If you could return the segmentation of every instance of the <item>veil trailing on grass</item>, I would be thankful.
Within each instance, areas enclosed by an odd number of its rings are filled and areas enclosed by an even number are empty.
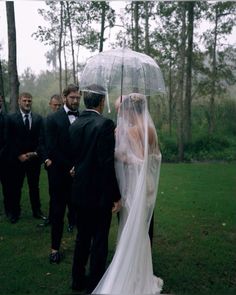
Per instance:
[[[161,279],[154,276],[153,271],[150,241],[148,234],[149,227],[155,204],[159,179],[161,156],[158,146],[157,137],[154,125],[148,111],[146,97],[140,94],[133,93],[125,97],[120,105],[116,133],[116,147],[115,151],[116,163],[116,173],[122,197],[122,209],[120,213],[118,234],[117,247],[112,261],[109,267],[93,293],[94,294],[159,294],[162,288],[163,282]]]

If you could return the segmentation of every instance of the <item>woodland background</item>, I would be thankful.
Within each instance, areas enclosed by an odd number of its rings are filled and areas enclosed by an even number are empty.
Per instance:
[[[26,68],[23,74],[18,75],[16,62],[17,50],[14,5],[14,1],[7,1],[6,5],[8,29],[8,60],[0,59],[0,92],[5,100],[5,107],[8,112],[14,112],[17,108],[17,98],[20,91],[28,91],[32,93],[34,98],[33,106],[36,111],[44,116],[49,112],[48,105],[49,97],[55,93],[61,93],[63,88],[70,83],[78,83],[84,65],[77,61],[83,47],[89,50],[91,55],[103,50],[105,42],[111,42],[114,48],[123,45],[125,38],[127,46],[134,50],[148,54],[155,59],[162,70],[167,90],[166,94],[152,97],[150,103],[150,111],[157,129],[164,161],[172,162],[183,161],[232,161],[236,159],[236,84],[236,46],[228,43],[227,38],[235,27],[236,17],[236,3],[232,1],[213,2],[209,1],[134,1],[128,2],[123,12],[117,12],[111,7],[110,2],[100,1],[47,1],[46,9],[38,9],[38,12],[47,23],[47,26],[38,26],[32,37],[45,44],[51,46],[45,57],[50,68],[37,75],[30,68]],[[105,33],[115,26],[119,27],[117,35],[110,38],[105,38]],[[110,116],[115,120],[114,110]],[[203,21],[208,25],[203,27]]]

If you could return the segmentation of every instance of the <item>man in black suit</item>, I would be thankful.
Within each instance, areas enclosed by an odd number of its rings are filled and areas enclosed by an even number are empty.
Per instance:
[[[69,127],[76,119],[78,115],[78,110],[80,99],[80,94],[78,86],[74,85],[70,85],[63,90],[63,98],[64,104],[62,108],[48,116],[46,122],[46,143],[48,158],[45,162],[49,172],[50,191],[51,201],[51,251],[49,258],[50,263],[59,263],[62,257],[62,253],[59,251],[61,242],[64,224],[64,217],[67,205],[69,208],[69,224],[74,225],[75,223],[75,213],[74,209],[71,205],[71,192],[72,178],[70,174],[70,171],[72,167],[71,154],[71,149],[69,141]]]
[[[0,96],[0,182],[2,186],[2,190],[4,207],[6,216],[8,216],[9,212],[9,198],[7,193],[8,185],[8,168],[7,157],[8,159],[7,150],[7,143],[6,139],[7,129],[7,116],[5,112],[4,114],[3,107],[3,98],[1,94]]]
[[[11,180],[12,186],[10,190],[10,196],[9,196],[11,204],[10,215],[10,221],[13,223],[17,222],[20,216],[21,210],[20,206],[21,192],[25,176],[27,177],[29,189],[29,193],[33,217],[38,218],[46,218],[42,215],[39,191],[39,181],[41,165],[43,157],[43,121],[41,116],[32,112],[31,113],[32,101],[32,94],[25,92],[20,94],[18,101],[19,111],[9,116],[8,125],[8,139],[10,158],[10,165],[12,176]]]
[[[48,177],[49,197],[49,211],[47,219],[42,223],[38,224],[39,227],[45,227],[49,225],[51,225],[51,193],[52,195],[51,189],[52,191],[51,184],[51,174],[50,176],[51,170],[47,168],[49,168],[52,162],[50,158],[49,160],[48,154],[46,148],[45,151],[45,157],[44,162],[46,162],[44,166],[47,171]],[[59,110],[62,104],[62,100],[61,95],[57,94],[53,94],[50,98],[49,104],[50,110],[50,114],[55,112]],[[68,232],[72,232],[73,230],[73,225],[69,224],[68,227]],[[47,118],[47,116],[44,120],[46,125]],[[70,222],[70,218],[68,218],[69,220]],[[67,214],[70,215],[70,213]]]
[[[102,116],[105,99],[105,91],[102,87],[95,85],[91,85],[84,93],[84,101],[86,109],[69,129],[70,133],[72,155],[74,160],[74,169],[71,171],[74,175],[72,189],[72,201],[77,211],[77,234],[72,271],[72,289],[79,291],[85,289],[87,285],[87,292],[90,293],[95,287],[104,273],[108,250],[108,237],[112,212],[117,213],[121,207],[120,198],[120,194],[115,174],[114,163],[114,150],[115,144],[114,131],[115,127],[113,121]],[[89,256],[90,252],[90,271],[88,284],[86,284],[85,269]]]

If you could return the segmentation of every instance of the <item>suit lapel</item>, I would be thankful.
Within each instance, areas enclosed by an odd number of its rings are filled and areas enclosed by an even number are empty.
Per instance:
[[[31,126],[30,131],[32,131],[35,126],[37,120],[36,119],[35,115],[31,112]]]
[[[17,122],[22,129],[27,130],[25,129],[25,125],[23,119],[23,118],[20,112],[17,112],[17,119],[16,117],[17,121]]]
[[[65,123],[69,128],[70,124],[71,126],[70,121],[66,112],[63,106],[61,109],[61,114],[63,119]]]

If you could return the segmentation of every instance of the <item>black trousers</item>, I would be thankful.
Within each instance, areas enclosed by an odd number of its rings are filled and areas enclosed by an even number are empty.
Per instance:
[[[0,164],[0,181],[2,188],[2,192],[4,208],[5,214],[8,216],[10,212],[10,204],[9,193],[9,189],[12,185],[11,180],[9,183],[10,177],[8,164],[3,161],[1,161]]]
[[[54,185],[53,185],[55,181],[53,176],[54,174],[53,170],[49,169],[51,168],[46,168],[48,177],[49,198],[49,204],[48,219],[51,224],[52,220],[52,209],[53,203],[55,198],[53,198],[53,193],[55,189],[54,190]],[[66,205],[68,210],[67,216],[68,220],[68,224],[74,226],[75,224],[75,210],[71,203],[70,199],[66,200]],[[71,181],[69,178],[69,184],[67,185],[71,186]],[[66,199],[67,199],[67,193],[66,195]],[[58,186],[55,183],[56,187]],[[68,177],[67,175],[66,177]],[[64,217],[64,214],[63,215]]]
[[[51,182],[52,182],[51,170],[49,168],[45,167],[45,168],[47,172],[48,177],[48,181],[49,197],[49,204],[48,219],[51,224],[52,218],[52,190],[53,186]]]
[[[108,240],[109,230],[111,222],[111,209],[106,209],[102,210],[98,209],[78,209],[77,214],[77,236],[75,246],[72,270],[72,280],[74,285],[80,284],[85,278],[85,270],[88,259],[90,254],[89,281],[88,292],[91,292],[96,286],[103,275],[105,271],[106,263],[108,252]]]
[[[76,217],[75,210],[71,204],[71,194],[72,178],[67,170],[61,169],[57,167],[52,165],[48,170],[49,181],[50,207],[49,212],[50,210],[51,232],[51,248],[55,250],[59,250],[63,233],[64,223],[64,218],[66,210],[66,207],[68,207],[68,220],[70,225],[75,225],[75,221]]]
[[[10,202],[10,210],[11,215],[15,217],[19,217],[21,212],[21,208],[20,204],[21,198],[21,193],[25,177],[27,178],[28,185],[29,189],[29,194],[32,211],[34,215],[41,211],[41,207],[39,189],[39,183],[41,164],[38,159],[33,159],[23,163],[18,161],[10,165],[11,169],[11,188],[9,188]]]
[[[148,231],[149,235],[150,241],[152,247],[153,242],[153,238],[154,226],[154,212],[151,218],[149,229],[149,233]]]

